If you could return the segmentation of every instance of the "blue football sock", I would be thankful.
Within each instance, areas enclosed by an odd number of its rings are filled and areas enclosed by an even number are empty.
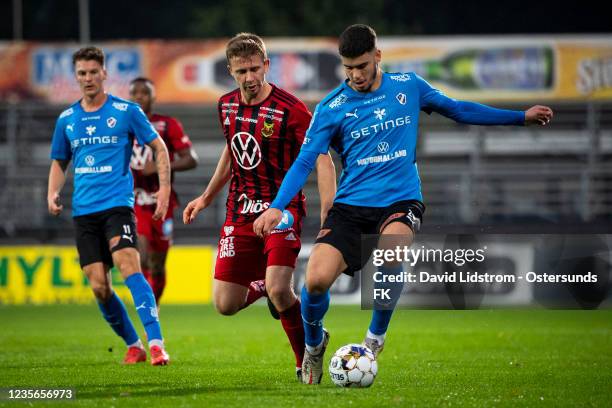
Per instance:
[[[158,318],[157,307],[152,289],[145,279],[142,273],[138,272],[129,276],[125,281],[132,295],[136,309],[146,332],[148,341],[157,340],[162,340],[161,330]]]
[[[375,283],[375,288],[388,289],[388,295],[391,298],[385,301],[379,300],[374,301],[372,317],[369,327],[369,331],[376,335],[384,335],[386,332],[388,327],[395,307],[401,295],[403,287],[403,283],[388,282],[380,283]],[[393,266],[383,266],[379,268],[379,271],[383,273],[383,275],[397,275],[402,273],[403,269],[401,264],[397,264]]]
[[[301,311],[305,334],[305,342],[307,346],[315,347],[322,343],[323,336],[323,325],[322,320],[329,307],[330,298],[329,291],[327,291],[321,295],[309,294],[304,286],[301,292]]]
[[[125,341],[126,345],[131,345],[138,341],[138,335],[129,317],[126,309],[123,303],[114,291],[111,297],[105,304],[98,302],[98,305],[104,317],[116,334],[120,336]]]

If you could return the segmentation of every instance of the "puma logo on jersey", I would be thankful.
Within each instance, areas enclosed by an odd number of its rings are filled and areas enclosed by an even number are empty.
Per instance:
[[[146,308],[146,301],[144,302],[140,305],[136,307],[136,310],[142,309]]]
[[[354,117],[358,119],[359,118],[357,114],[357,109],[356,109],[352,112],[347,112],[345,113],[345,117]]]

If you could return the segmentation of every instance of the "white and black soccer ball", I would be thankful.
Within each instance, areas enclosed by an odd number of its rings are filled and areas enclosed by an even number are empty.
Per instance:
[[[371,386],[377,374],[378,369],[377,362],[373,353],[368,347],[358,344],[348,344],[338,349],[331,359],[329,366],[330,377],[335,384],[341,387],[367,387]]]

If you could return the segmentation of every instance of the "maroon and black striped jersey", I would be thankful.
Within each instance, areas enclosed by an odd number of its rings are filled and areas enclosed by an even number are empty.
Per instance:
[[[241,102],[239,88],[223,96],[218,101],[219,120],[223,129],[232,163],[231,170],[231,178],[228,197],[226,204],[227,210],[226,221],[239,224],[254,221],[259,214],[269,207],[277,192],[285,175],[297,157],[312,116],[305,104],[293,95],[273,85],[271,93],[263,102],[253,105],[247,105]],[[301,216],[305,214],[305,198],[301,190],[292,200],[289,206],[295,208]]]
[[[134,181],[135,205],[154,207],[156,204],[156,198],[152,195],[159,190],[159,185],[158,174],[144,175],[142,171],[148,161],[154,161],[153,152],[150,146],[146,145],[142,146],[138,144],[135,139],[134,143],[130,165],[133,175]],[[181,123],[176,119],[172,117],[154,113],[150,116],[149,120],[162,138],[166,145],[168,150],[170,162],[174,160],[174,152],[189,148],[193,145],[189,138],[184,132]],[[174,209],[178,204],[178,199],[173,187],[172,187],[169,203],[169,208]],[[173,180],[174,175],[170,176]]]

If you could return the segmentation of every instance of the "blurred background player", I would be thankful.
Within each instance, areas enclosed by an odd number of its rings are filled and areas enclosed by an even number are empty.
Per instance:
[[[59,198],[66,178],[65,173],[71,159],[74,167],[74,189],[72,206],[80,264],[89,281],[103,315],[111,327],[125,342],[128,347],[124,362],[130,364],[146,361],[146,353],[122,302],[111,287],[110,268],[115,264],[131,293],[138,313],[146,332],[153,365],[166,365],[170,358],[165,351],[153,292],[141,272],[133,210],[134,201],[132,175],[128,168],[133,136],[142,144],[148,144],[154,150],[159,181],[154,219],[161,219],[166,213],[170,191],[170,165],[166,146],[138,105],[104,92],[104,85],[107,75],[104,64],[104,52],[96,47],[86,47],[75,52],[72,59],[76,77],[83,97],[60,114],[53,134],[47,199],[49,212],[57,217],[63,209]]]
[[[297,189],[287,203],[294,220],[293,224],[281,230],[275,228],[270,235],[260,239],[253,232],[252,223],[258,214],[266,209],[275,195],[285,174],[297,156],[311,118],[308,108],[296,97],[266,81],[270,63],[262,39],[254,34],[242,33],[229,40],[226,51],[229,72],[239,87],[220,98],[218,104],[219,118],[227,143],[221,155],[215,172],[203,194],[188,204],[183,214],[185,224],[191,223],[200,211],[208,207],[225,184],[230,180],[226,219],[221,231],[214,277],[214,300],[217,310],[224,315],[233,315],[263,296],[268,296],[280,316],[280,320],[295,354],[298,379],[303,357],[304,335],[300,312],[300,303],[293,290],[292,277],[301,244],[300,237],[302,222],[305,212],[305,196]],[[316,159],[323,220],[331,204],[335,191],[335,169],[330,156],[325,151]]]
[[[152,287],[158,307],[166,284],[166,261],[168,250],[172,242],[173,233],[174,211],[178,206],[177,194],[172,187],[167,212],[160,220],[153,219],[156,207],[155,193],[159,190],[159,183],[152,150],[149,146],[140,144],[135,139],[131,162],[134,177],[135,209],[139,247],[142,269],[144,275]],[[148,78],[140,77],[133,79],[130,83],[130,99],[140,105],[150,121],[164,141],[167,147],[170,160],[171,174],[171,182],[175,171],[185,171],[195,168],[199,161],[189,138],[184,132],[181,123],[173,117],[161,115],[152,111],[156,96],[154,83]]]
[[[552,119],[552,109],[537,105],[524,112],[497,109],[471,102],[458,101],[447,97],[414,73],[384,73],[381,69],[381,52],[376,46],[376,34],[371,27],[364,25],[351,25],[340,35],[339,50],[347,80],[329,94],[319,103],[299,156],[287,174],[276,197],[268,209],[254,223],[255,231],[260,237],[270,233],[281,218],[282,211],[303,185],[319,154],[327,152],[331,142],[345,165],[333,206],[318,236],[307,266],[306,279],[301,295],[306,347],[301,381],[308,384],[317,384],[321,382],[323,357],[330,336],[323,328],[323,318],[329,306],[329,288],[342,272],[352,275],[364,265],[361,253],[361,234],[377,234],[389,238],[386,244],[409,246],[420,226],[424,209],[415,156],[419,111],[437,112],[458,122],[479,125],[546,125]],[[382,350],[393,307],[385,310],[374,310],[364,342],[377,356]],[[383,265],[383,273],[401,273],[401,262]]]

